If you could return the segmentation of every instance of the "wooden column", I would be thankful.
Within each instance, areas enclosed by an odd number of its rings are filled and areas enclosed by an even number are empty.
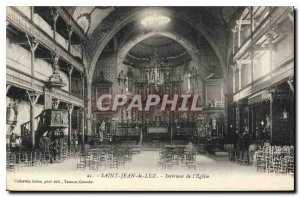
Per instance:
[[[81,58],[83,63],[83,57],[84,59],[83,55],[84,57],[84,50],[83,50],[85,43],[82,39],[80,43],[81,47]]]
[[[35,143],[35,124],[34,117],[35,111],[35,107],[40,95],[40,93],[26,91],[30,102],[30,129],[31,131],[32,145],[34,149]]]
[[[69,53],[71,49],[72,39],[71,40],[73,32],[73,27],[70,25],[67,26],[68,36],[68,42],[69,42],[68,47],[68,51]]]
[[[238,89],[241,90],[241,81],[242,83],[241,75],[241,71],[242,63],[238,61],[237,62],[237,63],[238,73],[239,71],[238,75],[239,79],[238,77],[239,81],[238,79],[239,84],[238,85]]]
[[[236,25],[232,30],[232,36],[233,34],[232,39],[232,52],[234,55],[235,51],[235,37],[237,30]]]
[[[237,26],[238,24],[238,48],[240,48],[241,44],[241,31],[242,19],[239,20]]]
[[[67,103],[68,114],[69,118],[69,122],[68,135],[68,141],[69,151],[71,148],[72,132],[72,114],[74,106],[73,104]]]
[[[30,9],[30,13],[31,11],[30,16],[31,19],[34,23],[34,6],[31,6]]]
[[[85,93],[85,74],[82,73],[81,75],[82,85],[82,96],[84,99]]]
[[[72,73],[74,68],[71,64],[68,70],[69,80],[69,91],[71,94],[72,88]]]
[[[27,40],[30,47],[31,55],[31,76],[34,77],[35,77],[35,62],[34,64],[35,56],[35,52],[39,44],[38,43],[36,39],[27,35],[26,36]],[[32,83],[32,87],[34,82],[34,81],[35,80],[31,79]]]
[[[253,7],[251,6],[249,7],[250,13],[251,27],[251,36],[254,31],[255,27],[255,22],[253,12]]]
[[[11,87],[11,85],[6,85],[6,95]]]
[[[266,35],[268,40],[269,48],[269,53],[270,69],[269,73],[270,77],[270,88],[271,90],[272,73],[273,68],[271,67],[273,67],[272,62],[272,57],[273,41],[273,30],[271,30],[269,31],[271,32]],[[270,92],[271,96],[270,97],[270,122],[271,120],[270,128],[271,142],[272,144],[273,138],[273,94],[274,93]]]
[[[56,11],[55,11],[52,13],[53,17],[53,37],[55,41],[56,39],[56,34],[57,26],[56,28],[57,22],[57,20],[59,16],[59,13]]]

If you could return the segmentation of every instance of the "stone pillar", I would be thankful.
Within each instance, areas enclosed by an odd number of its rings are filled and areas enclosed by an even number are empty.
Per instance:
[[[80,108],[81,115],[81,119],[80,122],[81,120],[81,125],[82,139],[82,143],[83,147],[81,148],[84,148],[85,140],[85,109],[84,108]]]
[[[32,146],[34,149],[35,143],[35,124],[34,117],[35,111],[35,107],[40,95],[40,93],[32,92],[27,91],[27,93],[30,103],[30,126],[32,142]]]
[[[233,87],[232,85],[233,92],[234,94],[236,90],[235,83],[236,75],[235,74],[236,70],[236,66],[234,65],[232,66],[231,66],[233,74],[232,76],[233,82]]]
[[[87,83],[87,101],[86,105],[87,109],[87,117],[91,117],[92,111],[91,100],[91,96],[92,84],[90,80],[88,78]],[[87,118],[87,122],[86,126],[87,132],[88,135],[92,135],[92,120],[89,118]]]
[[[255,52],[253,48],[249,49],[251,50],[250,53],[250,63],[251,61],[250,70],[251,74],[250,78],[251,82],[250,81],[251,85],[254,80],[254,60]]]
[[[71,148],[72,132],[72,114],[74,106],[73,104],[67,103],[68,114],[69,118],[69,122],[68,135],[68,141],[69,151]]]
[[[229,90],[228,89],[229,83],[230,83],[228,79],[229,79],[229,75],[226,75],[226,76],[222,84],[223,84],[223,88],[222,89],[224,88],[223,92],[224,96],[224,105],[225,109],[224,126],[223,134],[224,136],[225,142],[229,141],[228,140],[229,133],[228,130],[229,126],[228,128],[229,123],[230,125],[229,120],[229,101],[228,94]],[[222,94],[221,95],[223,98]]]

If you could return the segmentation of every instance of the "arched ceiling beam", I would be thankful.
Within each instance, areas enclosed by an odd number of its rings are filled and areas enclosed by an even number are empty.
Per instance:
[[[222,67],[223,73],[225,75],[227,74],[226,69],[225,53],[226,49],[226,44],[225,39],[226,37],[225,32],[218,28],[218,31],[216,31],[217,27],[212,27],[213,25],[203,23],[205,22],[197,17],[198,21],[194,18],[188,17],[190,13],[184,13],[176,11],[171,8],[161,8],[163,7],[155,8],[132,7],[124,9],[122,12],[115,11],[100,24],[93,33],[90,40],[87,42],[89,47],[87,53],[88,59],[90,66],[89,71],[89,75],[92,76],[98,59],[102,51],[107,44],[117,33],[121,29],[131,22],[139,19],[144,16],[144,14],[148,12],[155,11],[163,12],[165,16],[173,17],[177,18],[189,24],[193,27],[204,36],[212,47],[216,54]]]
[[[183,46],[188,52],[192,58],[197,64],[198,65],[202,66],[201,64],[199,52],[197,46],[195,45],[189,40],[184,36],[174,32],[160,31],[151,31],[153,32],[144,33],[140,33],[133,36],[128,40],[121,45],[117,55],[117,59],[118,65],[122,63],[126,56],[133,47],[143,40],[153,36],[163,36],[171,39],[177,42]]]

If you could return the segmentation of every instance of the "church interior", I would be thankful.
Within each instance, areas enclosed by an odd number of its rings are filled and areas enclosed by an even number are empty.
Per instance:
[[[295,119],[294,66],[294,9],[290,7],[267,7],[262,6],[246,7],[99,7],[11,6],[6,11],[6,130],[7,170],[11,172],[43,170],[74,170],[74,172],[134,168],[144,168],[170,171],[174,169],[192,171],[203,170],[209,174],[223,171],[263,176],[278,175],[283,181],[294,176]],[[117,99],[112,99],[117,95],[123,95],[126,99],[133,100],[137,94],[144,104],[151,94],[159,97],[175,95],[198,98],[195,104],[198,110],[177,110],[170,110],[172,104],[167,100],[166,110],[161,110],[160,105],[152,105],[149,110],[141,109],[135,105],[132,110],[128,110],[129,103],[122,103]],[[102,105],[113,105],[113,101],[120,104],[116,110],[101,110]],[[101,96],[111,95],[110,99],[105,99],[99,104]]]

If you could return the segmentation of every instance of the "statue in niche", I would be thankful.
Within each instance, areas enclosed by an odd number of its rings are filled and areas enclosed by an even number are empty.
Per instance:
[[[192,70],[193,76],[197,76],[197,71],[195,67],[192,67]]]
[[[122,69],[119,74],[119,78],[122,79],[124,79],[125,75],[124,76],[124,71]]]
[[[170,74],[169,70],[166,70],[165,73],[166,77],[166,81],[169,81],[170,79]]]
[[[246,119],[244,119],[243,128],[244,126],[243,130],[243,134],[248,134],[249,133],[249,129],[248,122]]]
[[[178,93],[178,89],[177,86],[174,86],[174,94],[177,94]]]
[[[127,119],[130,120],[131,120],[131,111],[128,110],[127,113]]]
[[[212,120],[212,129],[215,130],[217,129],[217,122],[215,116]]]
[[[127,113],[126,109],[121,110],[123,111],[123,119],[126,123],[127,119]]]
[[[146,82],[149,83],[150,83],[150,71],[146,71]]]
[[[265,140],[270,140],[271,136],[271,120],[268,114],[266,116],[266,124],[263,130],[263,135]]]
[[[104,75],[103,71],[100,71],[99,73],[99,77],[100,79],[104,79]]]
[[[16,102],[12,102],[8,105],[7,110],[7,124],[13,124],[13,123],[15,124],[17,120],[18,114],[18,104]]]
[[[99,141],[102,142],[104,138],[104,134],[106,129],[106,124],[104,120],[102,120],[102,121],[99,128],[98,133],[99,131],[98,138],[99,136]]]
[[[168,124],[170,121],[170,112],[168,110],[166,113],[166,120]]]
[[[182,116],[182,118],[186,120],[187,119],[188,119],[187,113],[185,111]]]
[[[14,120],[14,116],[13,103],[10,103],[7,108],[7,120],[8,124],[9,122],[13,122]]]
[[[135,120],[136,120],[136,112],[134,110],[132,113],[132,119]]]
[[[166,92],[169,96],[170,94],[170,89],[168,85],[166,88]]]
[[[209,107],[216,107],[217,100],[215,99],[217,98],[214,98],[210,100]]]

